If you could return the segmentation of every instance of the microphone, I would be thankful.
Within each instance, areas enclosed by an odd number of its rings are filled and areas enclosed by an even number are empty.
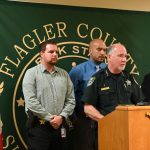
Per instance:
[[[150,102],[141,101],[137,103],[136,106],[146,106],[150,105]]]

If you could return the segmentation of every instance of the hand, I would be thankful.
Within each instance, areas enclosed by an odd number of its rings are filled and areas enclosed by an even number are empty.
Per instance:
[[[104,117],[102,114],[99,114],[98,118],[101,119]]]
[[[50,122],[51,126],[55,129],[58,129],[62,123],[63,120],[62,116],[52,115],[50,118]]]

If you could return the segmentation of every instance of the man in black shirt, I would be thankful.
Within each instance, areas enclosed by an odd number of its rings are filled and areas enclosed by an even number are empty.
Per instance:
[[[124,71],[126,65],[127,59],[127,52],[125,46],[119,43],[118,43],[111,45],[107,50],[107,57],[108,67],[98,72],[90,78],[89,83],[88,81],[87,87],[82,98],[82,100],[84,103],[84,110],[87,116],[91,118],[97,122],[98,120],[102,118],[106,115],[114,110],[117,105],[122,104],[124,105],[129,104],[135,104],[143,99],[143,96],[140,88],[133,78],[128,72]]]
[[[141,86],[142,91],[145,97],[144,101],[149,103],[150,105],[150,72],[148,75],[147,73],[144,77],[144,79]]]

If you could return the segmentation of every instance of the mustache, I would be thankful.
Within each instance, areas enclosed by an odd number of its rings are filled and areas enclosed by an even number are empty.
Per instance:
[[[105,59],[106,57],[106,55],[100,55],[99,58],[101,58]]]

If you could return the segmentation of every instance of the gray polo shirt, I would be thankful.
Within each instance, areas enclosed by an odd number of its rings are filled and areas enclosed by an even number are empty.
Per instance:
[[[42,119],[49,121],[51,115],[61,115],[67,118],[70,114],[71,115],[74,109],[75,105],[75,99],[74,94],[73,85],[69,77],[67,72],[61,68],[55,67],[55,71],[50,73],[46,70],[42,64],[40,64],[36,66],[27,70],[24,77],[22,87],[23,85],[23,92],[25,100],[25,110],[27,111],[28,109],[32,111],[35,115]]]

